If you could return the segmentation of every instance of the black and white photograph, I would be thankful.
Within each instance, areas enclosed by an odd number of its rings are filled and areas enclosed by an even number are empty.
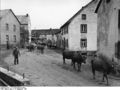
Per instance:
[[[4,87],[15,87],[20,89],[18,90],[28,90],[24,87],[119,87],[120,85],[120,0],[0,0],[0,90],[5,90]]]

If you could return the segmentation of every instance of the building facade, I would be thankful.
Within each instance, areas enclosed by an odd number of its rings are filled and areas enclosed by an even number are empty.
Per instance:
[[[31,33],[32,38],[31,41],[34,42],[45,42],[45,43],[49,42],[53,45],[54,44],[56,44],[57,37],[56,37],[55,33],[58,32],[59,29],[53,29],[49,28],[51,29],[44,29],[32,30]]]
[[[28,14],[24,15],[17,15],[17,17],[21,24],[20,27],[20,39],[21,47],[24,47],[26,43],[29,43],[30,41],[29,42],[30,38],[30,37],[29,33],[30,35],[31,25],[30,18]]]
[[[119,59],[120,59],[120,0],[100,0],[100,1],[97,7],[95,12],[98,14],[98,52],[101,53],[105,54],[107,57],[112,58],[114,56]]]
[[[6,9],[4,10],[0,10],[0,35],[1,37],[0,38],[1,46],[5,46],[7,44],[12,45],[16,45],[20,44],[20,23],[18,19],[15,15],[11,9]]]
[[[85,6],[80,10],[71,18],[62,26],[61,27],[62,43],[61,47],[65,49],[71,50],[74,51],[97,51],[97,15],[95,12],[94,14],[95,10],[95,9],[98,3],[98,0],[94,0],[92,1]]]

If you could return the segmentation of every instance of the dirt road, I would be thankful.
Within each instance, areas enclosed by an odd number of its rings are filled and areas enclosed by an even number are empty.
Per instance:
[[[95,80],[92,79],[92,74],[90,70],[91,69],[89,65],[83,65],[82,68],[82,72],[78,72],[74,70],[70,64],[71,62],[70,60],[66,60],[67,64],[65,65],[63,65],[62,60],[62,55],[61,55],[57,53],[52,50],[46,49],[44,54],[41,54],[36,51],[32,52],[28,52],[27,50],[23,50],[21,51],[20,62],[18,65],[14,65],[13,63],[13,59],[12,55],[11,55],[5,59],[5,62],[9,64],[10,68],[16,72],[22,75],[24,73],[26,78],[30,79],[31,83],[31,86],[105,86],[105,82],[101,82],[101,75],[97,75],[97,79]],[[118,86],[120,85],[119,80],[116,80],[110,79],[110,82],[111,86]]]

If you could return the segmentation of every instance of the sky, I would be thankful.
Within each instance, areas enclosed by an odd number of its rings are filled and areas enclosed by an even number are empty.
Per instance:
[[[30,15],[31,25],[31,29],[44,29],[55,28],[59,28],[68,20],[76,13],[83,7],[81,6],[84,6],[92,0],[0,0],[0,5],[1,3],[0,8],[3,9],[12,9],[16,16],[17,15],[24,15],[28,13]]]

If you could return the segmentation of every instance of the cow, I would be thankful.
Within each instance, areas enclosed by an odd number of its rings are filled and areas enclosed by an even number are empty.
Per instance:
[[[33,51],[35,47],[35,46],[31,44],[25,47],[30,51]]]
[[[98,71],[103,73],[103,77],[102,80],[103,82],[105,77],[107,81],[107,85],[109,85],[108,76],[107,75],[113,72],[114,72],[114,62],[111,60],[107,60],[109,59],[105,56],[101,54],[97,57],[95,54],[94,59],[91,60],[91,64],[93,76],[93,79],[95,79],[95,71]]]
[[[62,54],[63,58],[63,64],[66,64],[65,59],[71,59],[71,60],[72,61],[72,59],[73,55],[74,51],[63,50]],[[71,61],[71,65],[72,65],[72,62]]]
[[[41,54],[45,53],[44,52],[44,45],[39,45],[38,44],[37,49],[41,51]]]
[[[76,51],[73,51],[63,50],[63,64],[66,64],[65,59],[71,59],[71,65],[73,65],[73,68],[76,69],[75,66],[76,62],[78,66],[78,71],[81,71],[81,65],[82,63],[86,63],[86,58],[82,56],[80,52]]]
[[[81,53],[76,51],[76,52],[73,53],[72,61],[73,63],[73,68],[76,69],[75,65],[77,62],[78,70],[79,71],[81,72],[81,67],[82,63],[86,63],[86,58],[84,58],[81,54]]]

